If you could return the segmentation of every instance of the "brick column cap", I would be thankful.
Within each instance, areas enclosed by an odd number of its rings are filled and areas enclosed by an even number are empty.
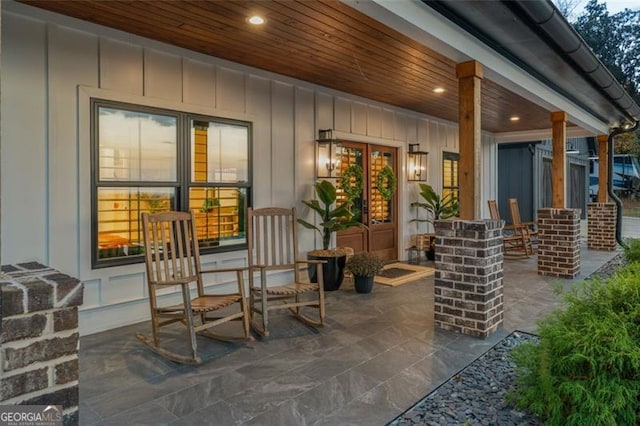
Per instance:
[[[0,283],[0,288],[2,304],[2,314],[0,318],[6,318],[13,315],[32,313],[45,310],[65,308],[78,306],[83,303],[83,283],[77,279],[54,269],[36,262],[30,262],[11,265],[2,265],[2,271],[5,275]]]

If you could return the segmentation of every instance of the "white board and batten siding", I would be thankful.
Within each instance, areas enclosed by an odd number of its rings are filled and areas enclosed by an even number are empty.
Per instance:
[[[332,128],[349,140],[399,147],[400,251],[399,258],[406,256],[403,249],[411,232],[409,203],[417,198],[416,184],[406,182],[404,170],[408,143],[420,143],[420,149],[429,151],[429,183],[440,190],[442,151],[458,152],[457,125],[280,76],[14,3],[3,6],[2,45],[2,209],[2,260],[3,264],[31,261],[45,263],[85,282],[85,299],[80,311],[80,331],[84,335],[146,320],[149,312],[143,264],[91,270],[90,97],[97,97],[253,122],[253,206],[297,206],[300,217],[314,218],[299,200],[313,198],[315,141],[318,129]],[[483,188],[493,194],[495,150],[492,135],[485,135],[483,154],[490,164],[483,169]],[[208,267],[246,265],[246,250],[203,257],[203,261]],[[304,252],[319,246],[319,238],[313,232],[300,228],[300,249]],[[172,290],[163,297],[177,298]]]

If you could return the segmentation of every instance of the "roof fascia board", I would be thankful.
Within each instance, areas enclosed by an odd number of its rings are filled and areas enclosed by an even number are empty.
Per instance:
[[[420,43],[444,55],[458,63],[474,59],[480,61],[485,68],[485,76],[495,82],[521,96],[548,110],[559,110],[567,112],[571,121],[596,134],[609,134],[608,125],[530,75],[522,69],[419,0],[402,1],[386,0],[342,0],[340,1]]]
[[[526,131],[510,132],[496,133],[494,134],[497,144],[507,143],[552,139],[552,133],[551,129],[535,129]],[[567,138],[572,137],[589,137],[594,135],[590,131],[577,127],[567,127]]]

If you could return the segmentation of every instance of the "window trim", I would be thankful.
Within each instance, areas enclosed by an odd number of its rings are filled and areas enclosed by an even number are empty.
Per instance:
[[[145,255],[136,255],[106,259],[98,259],[98,188],[115,187],[130,188],[143,187],[174,188],[174,209],[181,211],[188,211],[189,199],[189,189],[199,184],[191,181],[191,120],[243,126],[247,128],[247,181],[243,184],[232,182],[209,183],[205,185],[214,188],[246,188],[246,208],[252,207],[253,179],[253,123],[247,120],[235,119],[176,109],[114,100],[89,96],[90,171],[91,229],[91,269],[97,269],[143,263]],[[140,181],[133,185],[134,181],[100,181],[99,118],[99,107],[103,107],[176,117],[176,181]],[[211,247],[200,248],[200,255],[241,250],[248,248],[246,240],[244,243],[233,244]]]

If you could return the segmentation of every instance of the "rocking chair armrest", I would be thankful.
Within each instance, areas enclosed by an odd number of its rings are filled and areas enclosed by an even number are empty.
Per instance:
[[[526,225],[522,223],[517,225],[512,224],[504,225],[503,229],[506,230],[510,231],[519,230],[526,230],[528,226],[524,226]]]
[[[194,275],[195,276],[188,277],[181,279],[169,280],[160,282],[154,281],[150,281],[149,284],[152,285],[165,287],[163,286],[171,286],[180,285],[185,286],[197,280],[196,276]]]
[[[216,273],[235,272],[241,271],[243,272],[249,269],[247,268],[249,267],[236,267],[234,268],[227,268],[213,269],[201,270],[202,275],[203,274],[208,273]]]

